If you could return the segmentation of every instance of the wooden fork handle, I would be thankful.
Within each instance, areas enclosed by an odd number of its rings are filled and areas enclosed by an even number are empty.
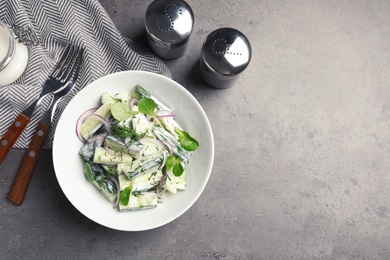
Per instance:
[[[25,128],[28,124],[30,120],[30,118],[21,113],[18,116],[14,121],[7,131],[0,140],[0,163],[2,163],[13,146],[16,141],[22,133]]]
[[[40,122],[37,127],[30,145],[24,158],[12,187],[7,197],[17,205],[21,205],[22,204],[31,180],[37,164],[38,159],[50,129],[50,125]]]

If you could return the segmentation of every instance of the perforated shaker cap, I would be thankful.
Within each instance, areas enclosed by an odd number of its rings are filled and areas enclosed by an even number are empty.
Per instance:
[[[194,25],[194,15],[192,9],[185,1],[169,0],[156,0],[151,3],[147,9],[145,16],[145,26],[148,34],[155,41],[163,44],[167,44],[167,48],[174,48],[183,45],[188,41]]]
[[[232,28],[220,28],[209,34],[202,47],[202,61],[210,73],[215,77],[222,80],[228,80],[237,77],[248,65],[251,59],[251,46],[249,41],[246,36],[239,31]]]

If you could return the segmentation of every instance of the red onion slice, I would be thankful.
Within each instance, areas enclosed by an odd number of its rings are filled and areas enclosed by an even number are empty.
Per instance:
[[[108,120],[105,118],[97,114],[91,114],[86,117],[85,118],[84,120],[90,119],[91,118],[99,120],[103,123],[105,127],[108,132],[111,130],[111,126]]]
[[[132,98],[129,103],[130,108],[133,110],[135,105],[138,103],[139,99],[136,98]]]
[[[92,114],[98,109],[96,108],[90,108],[81,114],[77,120],[75,130],[78,137],[80,141],[84,143],[86,141],[84,137],[81,135],[80,130],[82,124],[85,120],[85,118],[91,114]]]
[[[94,135],[90,137],[87,141],[89,143],[96,142],[99,147],[103,145],[104,142],[105,144],[105,135],[104,135],[98,134],[100,135]]]
[[[122,152],[121,151],[117,151],[109,147],[105,141],[104,143],[104,148],[107,152],[109,154],[113,156],[121,156],[122,154]]]
[[[161,176],[160,179],[159,185],[157,189],[157,196],[159,196],[166,190],[163,190],[163,188],[164,176]]]
[[[136,153],[140,152],[142,149],[138,147],[134,146],[128,146],[127,149],[127,151],[131,152]]]
[[[157,117],[158,118],[173,118],[175,117],[175,113],[174,115],[171,111],[167,110],[159,110],[155,112],[155,114]]]
[[[168,155],[168,153],[167,152],[163,152],[163,162],[162,163],[158,169],[161,170],[165,165],[167,161]]]
[[[163,140],[162,143],[168,148],[169,154],[170,155],[172,155],[173,154],[175,150],[173,146],[166,140]]]

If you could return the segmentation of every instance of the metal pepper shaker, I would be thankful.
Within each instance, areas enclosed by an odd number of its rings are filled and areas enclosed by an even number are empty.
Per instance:
[[[250,61],[252,53],[250,43],[246,36],[236,29],[230,28],[221,28],[210,33],[203,43],[199,65],[199,70],[202,78],[209,86],[217,88],[228,88],[232,86],[247,67]]]
[[[145,25],[148,42],[152,50],[159,56],[164,59],[174,59],[178,58],[184,54],[188,46],[189,39],[194,26],[194,15],[192,9],[185,1],[173,0],[154,0],[148,7],[145,16]]]

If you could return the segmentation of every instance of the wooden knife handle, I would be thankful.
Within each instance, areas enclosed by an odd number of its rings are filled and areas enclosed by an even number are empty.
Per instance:
[[[50,129],[50,125],[40,122],[37,127],[30,145],[19,169],[18,173],[9,193],[8,198],[16,204],[20,206],[23,202],[25,196],[37,163],[40,154]]]
[[[30,118],[21,113],[18,116],[0,140],[0,164],[4,160],[16,141],[22,133],[25,128],[28,124],[30,120]]]

